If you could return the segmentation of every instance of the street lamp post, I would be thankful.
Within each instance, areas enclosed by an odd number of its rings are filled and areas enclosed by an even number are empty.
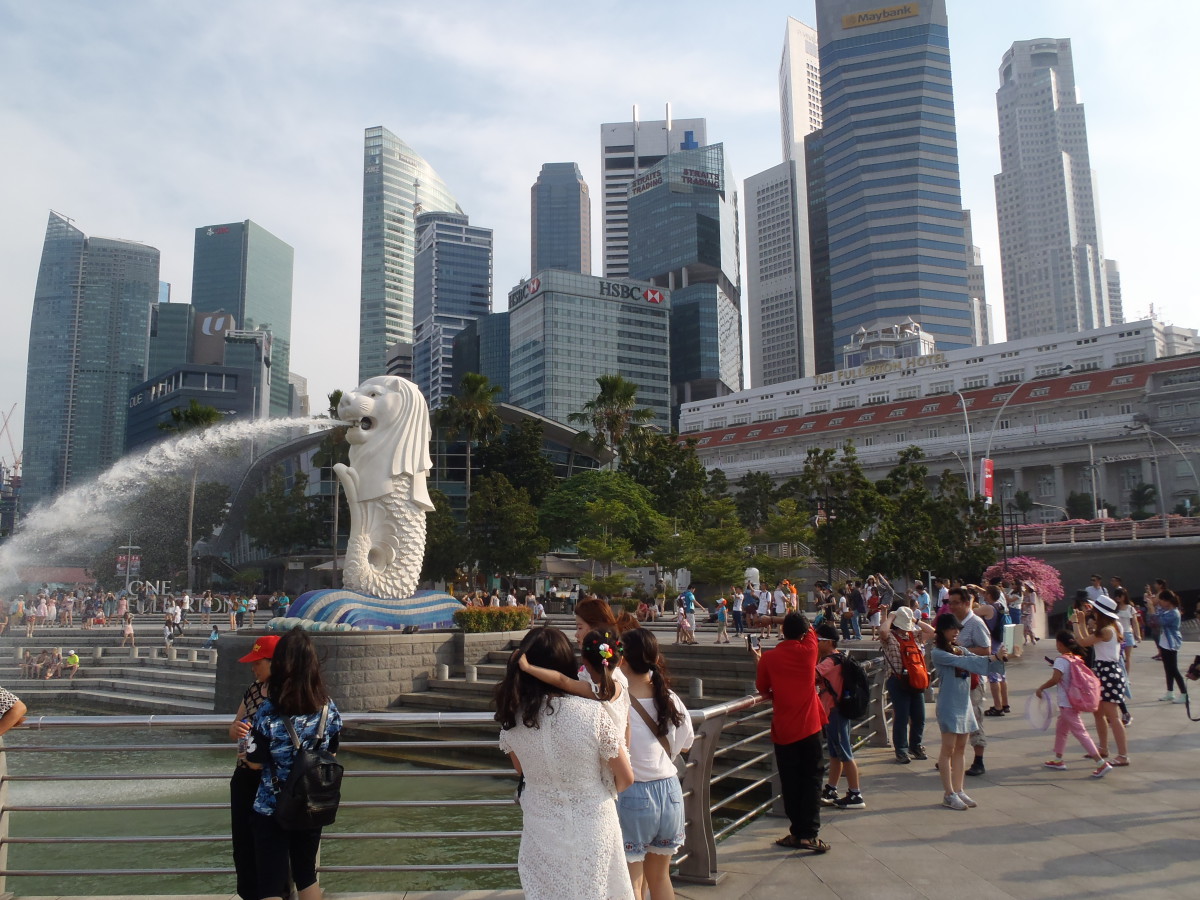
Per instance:
[[[1039,506],[1039,507],[1056,509],[1062,513],[1065,519],[1069,519],[1070,515],[1067,509],[1063,507],[1051,504],[1039,503],[1035,501],[1031,501],[1034,506]]]
[[[974,472],[974,463],[972,437],[967,409],[967,403],[965,398],[961,391],[955,390],[953,393],[958,396],[963,413],[964,425],[967,440],[968,460],[968,483],[969,493],[972,500],[976,498],[976,492]]]
[[[132,545],[132,534],[130,534],[129,542],[127,545],[117,548],[124,551],[126,555],[125,568],[125,594],[128,595],[131,580],[132,558],[133,551],[141,549],[140,546]]]

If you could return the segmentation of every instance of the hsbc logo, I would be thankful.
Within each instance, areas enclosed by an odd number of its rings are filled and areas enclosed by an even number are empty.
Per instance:
[[[615,299],[628,300],[643,300],[647,302],[656,304],[664,302],[665,296],[661,290],[656,288],[642,288],[641,286],[619,282],[601,281],[599,284],[601,296],[611,297]]]
[[[226,234],[230,232],[229,227],[225,226],[219,227],[209,227],[206,231],[206,235],[210,236]]]

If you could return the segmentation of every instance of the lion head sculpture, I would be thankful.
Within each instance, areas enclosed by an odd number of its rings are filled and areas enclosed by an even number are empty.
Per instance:
[[[356,473],[358,499],[364,501],[384,497],[394,490],[396,475],[412,475],[410,500],[426,510],[434,509],[426,484],[427,474],[432,466],[429,450],[431,428],[427,403],[415,383],[396,376],[378,376],[366,380],[354,390],[343,393],[337,408],[338,418],[350,425],[345,436],[350,445],[349,456],[350,466]]]

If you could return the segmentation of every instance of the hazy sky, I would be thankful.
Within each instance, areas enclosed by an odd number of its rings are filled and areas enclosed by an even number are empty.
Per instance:
[[[709,141],[723,141],[739,180],[781,161],[777,75],[787,15],[815,24],[813,0],[607,2],[343,0],[249,0],[239,3],[178,3],[165,0],[0,0],[0,160],[4,172],[0,225],[0,298],[7,325],[0,339],[0,412],[19,404],[14,420],[18,447],[23,409],[28,326],[47,213],[59,210],[90,235],[129,238],[158,246],[175,301],[189,301],[194,227],[251,218],[296,248],[291,367],[308,379],[315,409],[335,387],[352,387],[356,377],[363,128],[388,127],[432,163],[476,225],[495,229],[495,307],[503,309],[509,288],[529,272],[529,189],[544,161],[577,161],[593,193],[594,258],[600,266],[599,124],[628,120],[636,103],[643,119],[661,118],[667,100],[678,118],[707,117]],[[1184,279],[1193,260],[1200,181],[1194,170],[1200,76],[1194,60],[1200,5],[1192,0],[1159,0],[1148,15],[1127,0],[949,0],[950,32],[964,205],[972,209],[998,326],[1003,322],[992,178],[999,168],[994,94],[1000,57],[1014,40],[1071,37],[1100,192],[1105,254],[1121,265],[1126,316],[1142,317],[1152,305],[1166,321],[1200,326],[1195,282]]]

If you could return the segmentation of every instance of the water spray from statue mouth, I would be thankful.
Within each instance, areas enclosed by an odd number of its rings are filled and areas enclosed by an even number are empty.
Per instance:
[[[29,566],[48,565],[55,556],[86,557],[88,553],[120,534],[127,527],[122,514],[158,477],[191,472],[195,467],[217,465],[229,447],[272,435],[337,427],[347,423],[323,417],[286,418],[230,421],[160,442],[142,452],[128,455],[93,480],[70,489],[48,504],[40,505],[23,520],[21,530],[0,547],[0,591],[9,590],[22,583],[18,570]]]

